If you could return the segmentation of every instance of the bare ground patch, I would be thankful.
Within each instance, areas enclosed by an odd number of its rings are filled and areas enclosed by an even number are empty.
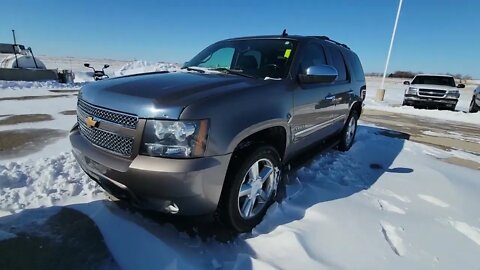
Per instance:
[[[12,115],[0,120],[0,125],[13,125],[23,123],[39,122],[44,121],[48,121],[53,120],[52,116],[48,114],[26,114],[22,115]]]
[[[476,162],[472,160],[468,160],[456,157],[451,157],[444,159],[439,159],[441,160],[451,164],[457,165],[469,168],[476,170],[480,170],[480,163]]]
[[[77,111],[75,110],[66,110],[68,111],[64,111],[60,112],[60,114],[65,115],[76,115],[77,113]]]
[[[456,138],[445,136],[437,137],[424,132],[434,132],[437,134],[445,134],[448,132],[455,132],[463,136],[477,138],[478,136],[478,127],[468,124],[450,121],[443,121],[436,119],[432,119],[415,116],[404,115],[400,114],[373,110],[364,110],[361,120],[381,126],[397,132],[408,134],[409,140],[433,146],[445,150],[449,150],[456,149],[465,151],[473,154],[480,155],[480,144],[470,141],[466,139]]]
[[[46,95],[32,96],[28,96],[10,97],[4,97],[0,98],[0,101],[14,101],[33,100],[46,99],[59,98],[68,97],[73,95],[64,94],[60,94],[62,95]]]
[[[49,90],[49,92],[56,93],[78,93],[79,90]]]
[[[0,131],[0,160],[24,156],[40,150],[47,145],[52,143],[58,138],[66,136],[68,132],[63,130],[51,129],[22,129],[20,130],[14,130]]]
[[[440,120],[380,111],[372,110],[364,110],[361,120],[387,128],[390,130],[383,130],[379,133],[386,136],[409,140],[438,148],[444,150],[460,150],[475,155],[480,156],[480,146],[477,141],[470,138],[479,138],[478,131],[478,127],[468,124],[457,122]],[[445,159],[439,159],[445,162],[477,170],[480,170],[480,163],[472,160],[468,160],[457,157],[450,157]],[[455,137],[448,136],[448,132],[452,132],[459,136]],[[440,135],[445,133],[445,137]]]

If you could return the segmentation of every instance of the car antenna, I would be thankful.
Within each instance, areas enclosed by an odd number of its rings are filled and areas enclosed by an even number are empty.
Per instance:
[[[287,29],[284,29],[282,33],[283,38],[284,37],[288,36]]]

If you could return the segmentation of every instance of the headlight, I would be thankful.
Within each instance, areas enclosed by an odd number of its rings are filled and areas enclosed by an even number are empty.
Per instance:
[[[192,121],[179,121],[157,120],[147,120],[144,131],[140,154],[145,155],[162,157],[183,158],[196,157],[203,156],[205,151],[208,127],[208,120]]]
[[[450,90],[452,91],[448,91],[447,96],[448,97],[452,97],[457,98],[461,95],[460,94],[458,90]]]
[[[416,95],[418,91],[418,88],[413,87],[409,87],[407,91],[407,94],[414,95]]]

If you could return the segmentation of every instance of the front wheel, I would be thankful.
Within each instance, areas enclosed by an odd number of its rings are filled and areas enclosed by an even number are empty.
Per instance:
[[[272,146],[261,146],[256,148],[243,151],[234,154],[225,180],[225,184],[218,210],[221,220],[229,225],[237,232],[244,232],[249,231],[255,227],[263,218],[268,208],[274,201],[280,178],[280,170],[281,162],[278,152]]]
[[[470,113],[474,113],[478,112],[479,108],[475,102],[475,95],[474,97],[473,95],[472,100],[469,107],[469,111]]]
[[[340,135],[340,142],[337,148],[341,151],[348,151],[351,147],[353,143],[356,134],[358,118],[359,117],[357,112],[356,111],[352,111],[349,116],[345,125]]]

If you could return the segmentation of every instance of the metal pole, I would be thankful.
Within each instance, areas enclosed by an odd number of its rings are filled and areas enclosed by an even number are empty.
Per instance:
[[[36,68],[38,69],[38,67],[35,57],[31,48],[30,46],[28,49],[29,50],[31,55],[32,55],[32,58],[34,62]]]
[[[13,46],[15,58],[16,62],[17,68],[20,68],[18,64],[18,60],[16,50],[17,45],[16,43],[15,30],[12,29],[13,36],[14,42],[14,46]]]
[[[386,62],[384,71],[381,85],[381,89],[384,89],[384,84],[387,71],[390,59],[392,49],[395,37],[397,27],[400,14],[403,1],[404,0],[400,0],[398,8],[395,22],[393,30],[390,44]]]

